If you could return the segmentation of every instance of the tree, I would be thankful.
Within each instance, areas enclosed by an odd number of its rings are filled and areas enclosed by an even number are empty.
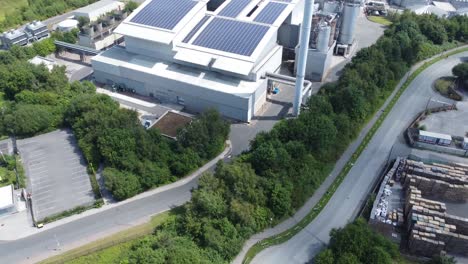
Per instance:
[[[334,254],[333,253],[330,249],[326,249],[322,251],[314,258],[314,263],[319,264],[334,264],[335,262]]]
[[[427,264],[456,264],[457,262],[454,258],[454,257],[443,255],[437,255],[439,256],[434,256],[431,260],[426,263]]]
[[[126,172],[122,172],[116,169],[107,167],[109,168],[104,169],[103,174],[105,181],[105,185],[107,189],[111,191],[115,199],[119,200],[123,200],[133,196],[137,194],[141,191],[141,187],[137,177],[133,174]]]
[[[19,104],[15,106],[12,112],[5,115],[2,121],[5,131],[9,134],[20,136],[33,136],[38,133],[47,131],[54,127],[56,124],[54,123],[55,119],[52,113],[50,108],[40,105]]]
[[[463,81],[467,81],[468,79],[468,63],[466,62],[462,63],[461,63],[452,68],[452,74],[458,78]]]
[[[130,2],[127,2],[125,7],[124,10],[126,12],[132,12],[138,7],[138,3],[137,3],[133,1],[128,1]]]

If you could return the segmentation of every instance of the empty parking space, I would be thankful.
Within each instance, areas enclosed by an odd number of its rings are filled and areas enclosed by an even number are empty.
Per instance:
[[[94,196],[89,178],[86,168],[86,163],[78,147],[75,139],[70,130],[60,130],[31,138],[17,141],[18,147],[28,180],[28,192],[32,194],[32,205],[33,211],[36,221],[40,221],[46,217],[54,215],[66,210],[72,209],[78,206],[91,205],[94,201]]]

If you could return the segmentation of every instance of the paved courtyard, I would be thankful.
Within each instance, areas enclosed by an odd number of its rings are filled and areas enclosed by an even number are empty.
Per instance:
[[[424,120],[420,122],[421,125],[425,125],[428,131],[447,134],[455,136],[464,136],[468,131],[468,102],[466,101],[456,103],[458,110],[442,112],[434,113],[430,115]],[[445,101],[449,101],[448,99]]]
[[[40,221],[46,217],[57,214],[63,211],[72,209],[78,206],[89,205],[93,204],[94,200],[94,196],[86,167],[86,163],[77,145],[76,140],[70,130],[59,130],[23,140],[17,140],[18,149],[20,153],[27,177],[27,191],[32,194],[32,207],[34,216],[36,221]]]

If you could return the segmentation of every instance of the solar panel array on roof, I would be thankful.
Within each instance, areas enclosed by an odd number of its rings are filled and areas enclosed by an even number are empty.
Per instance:
[[[279,16],[284,10],[287,6],[287,4],[280,3],[270,2],[265,7],[256,17],[254,20],[256,22],[269,24],[273,24],[278,18]]]
[[[183,43],[188,43],[202,26],[203,26],[210,17],[211,16],[206,16],[202,18],[202,20],[198,23],[197,24],[189,33],[183,40]]]
[[[230,17],[234,18],[238,16],[245,8],[251,1],[252,0],[233,0],[227,4],[221,11],[219,14],[221,16]]]
[[[183,18],[198,2],[191,0],[153,0],[148,4],[132,18],[130,22],[141,24],[149,26],[171,30],[180,22]]]
[[[191,44],[199,46],[237,54],[245,56],[250,56],[254,51],[268,30],[268,26],[261,25],[238,21],[219,18],[214,18],[197,37]]]

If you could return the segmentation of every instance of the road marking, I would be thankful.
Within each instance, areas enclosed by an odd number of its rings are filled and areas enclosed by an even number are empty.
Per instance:
[[[49,188],[53,185],[51,184],[47,185],[44,185],[39,187],[35,190],[32,191],[37,191],[43,189]]]

